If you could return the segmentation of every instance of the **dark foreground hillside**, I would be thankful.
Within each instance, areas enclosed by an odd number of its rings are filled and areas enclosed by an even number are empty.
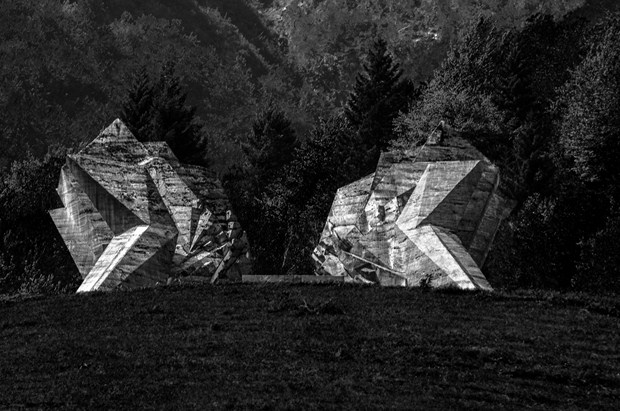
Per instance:
[[[0,302],[0,409],[24,408],[189,409],[220,408],[352,408],[483,408],[616,409],[620,404],[620,302],[616,300],[592,300],[584,296],[515,294],[507,295],[447,293],[365,287],[220,285],[215,287],[165,288],[128,293],[81,295]]]

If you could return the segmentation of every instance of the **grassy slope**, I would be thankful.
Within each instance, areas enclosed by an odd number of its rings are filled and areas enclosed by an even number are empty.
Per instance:
[[[135,292],[55,297],[0,303],[0,409],[16,407],[159,408],[194,409],[234,407],[319,408],[430,408],[463,407],[504,408],[613,408],[620,404],[620,302],[612,300],[603,305],[589,300],[476,294],[450,294],[412,290],[333,286],[266,286],[230,285],[213,287],[165,288]]]

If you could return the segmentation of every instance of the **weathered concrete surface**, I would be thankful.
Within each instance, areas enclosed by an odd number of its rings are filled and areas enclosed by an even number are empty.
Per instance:
[[[202,167],[181,164],[164,142],[140,143],[118,119],[79,153],[67,156],[67,162],[61,171],[58,189],[64,208],[52,210],[50,214],[66,244],[84,280],[77,292],[145,287],[167,282],[169,277],[200,277],[214,281],[219,277],[239,278],[249,270],[248,247],[246,236],[231,210],[230,204],[219,181]]]
[[[428,285],[434,287],[455,286],[464,289],[493,289],[479,269],[483,264],[500,223],[510,212],[512,204],[498,193],[499,169],[465,140],[455,135],[440,139],[432,139],[416,153],[383,153],[374,173],[338,190],[318,245],[313,254],[320,274],[346,277],[355,281],[397,286],[411,286]]]

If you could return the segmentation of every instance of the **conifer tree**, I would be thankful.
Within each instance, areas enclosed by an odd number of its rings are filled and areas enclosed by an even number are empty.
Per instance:
[[[186,105],[187,93],[182,90],[179,77],[174,74],[174,64],[166,64],[155,86],[156,95],[154,100],[155,120],[153,140],[166,141],[177,156],[188,161],[197,159],[197,151],[200,147],[200,127],[196,118],[196,106]]]
[[[283,245],[286,228],[284,213],[280,207],[284,205],[281,201],[281,193],[265,195],[266,188],[280,180],[295,156],[297,144],[296,136],[290,121],[282,110],[271,103],[267,108],[257,113],[246,142],[241,146],[251,167],[238,166],[230,170],[224,181],[225,186],[229,191],[229,196],[240,220],[250,239],[254,258],[254,268],[259,272],[265,271],[277,273],[282,264]],[[285,191],[282,186],[280,191]]]
[[[264,186],[272,175],[289,163],[293,159],[294,150],[297,144],[297,140],[290,121],[283,111],[272,105],[258,114],[252,126],[252,132],[248,137],[248,142],[243,145],[243,149],[250,163],[254,169],[254,173],[260,186]]]
[[[345,114],[351,125],[359,134],[363,144],[378,155],[379,150],[386,148],[394,136],[393,127],[393,122],[400,111],[406,111],[416,94],[416,90],[411,81],[401,79],[402,71],[387,48],[387,43],[382,39],[378,39],[370,50],[362,72],[357,74],[355,88],[350,94],[345,109]]]
[[[141,140],[148,139],[153,133],[152,127],[153,125],[154,109],[153,105],[154,99],[154,91],[152,81],[144,65],[131,77],[131,83],[127,91],[127,97],[121,109],[121,118],[136,137]]]
[[[201,162],[201,148],[200,125],[196,113],[196,107],[186,105],[187,93],[183,91],[179,77],[175,75],[174,64],[169,63],[164,66],[158,79],[154,80],[149,76],[144,66],[136,73],[128,90],[128,96],[121,109],[121,117],[139,141],[166,141],[174,153],[182,160],[186,162]]]
[[[261,219],[262,229],[259,234],[261,239],[259,247],[269,243],[269,248],[263,248],[258,266],[276,268],[283,274],[311,274],[313,265],[311,261],[312,250],[316,244],[335,193],[344,181],[352,181],[359,177],[360,154],[355,145],[359,139],[352,133],[347,120],[338,115],[326,120],[320,120],[312,131],[295,151],[293,159],[258,196],[261,200],[259,206],[265,218]]]

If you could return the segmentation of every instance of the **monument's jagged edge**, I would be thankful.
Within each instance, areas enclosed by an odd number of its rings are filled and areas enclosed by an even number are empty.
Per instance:
[[[456,287],[463,289],[493,290],[481,270],[500,224],[510,214],[513,204],[499,192],[500,173],[498,168],[456,132],[439,129],[417,152],[383,152],[374,173],[339,189],[336,194],[318,245],[313,253],[318,275],[344,276],[344,281],[371,283],[396,286]]]
[[[77,292],[150,287],[184,277],[214,282],[218,278],[239,279],[250,271],[249,247],[246,235],[237,220],[221,184],[209,170],[198,166],[181,164],[165,142],[139,142],[121,120],[116,120],[80,152],[67,156],[66,165],[62,168],[57,191],[65,207],[49,212],[84,280]]]

